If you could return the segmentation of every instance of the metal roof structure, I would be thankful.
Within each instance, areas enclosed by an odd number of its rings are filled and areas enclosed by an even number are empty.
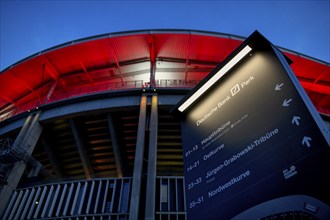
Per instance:
[[[87,94],[115,90],[150,87],[155,88],[164,87],[191,88],[208,74],[212,69],[226,58],[237,46],[241,44],[244,38],[233,35],[209,32],[182,30],[144,30],[138,31],[105,34],[66,43],[35,54],[3,70],[0,75],[0,122],[19,114],[52,102]],[[290,66],[317,109],[322,114],[330,116],[330,64],[281,48],[282,52],[294,62]]]

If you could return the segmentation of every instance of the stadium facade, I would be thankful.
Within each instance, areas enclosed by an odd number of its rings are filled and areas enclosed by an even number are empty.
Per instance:
[[[0,73],[0,216],[4,219],[186,219],[183,158],[180,121],[168,112],[197,84],[202,80],[237,47],[243,42],[244,38],[232,35],[209,32],[181,30],[146,30],[107,34],[70,42],[38,53],[9,67]],[[292,60],[291,68],[329,129],[330,113],[330,64],[281,48],[282,52]]]

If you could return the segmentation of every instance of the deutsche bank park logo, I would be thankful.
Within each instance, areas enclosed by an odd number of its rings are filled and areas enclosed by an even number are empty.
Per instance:
[[[239,84],[236,84],[233,88],[232,86],[231,92],[232,96],[233,96],[239,92],[240,91],[240,87]]]

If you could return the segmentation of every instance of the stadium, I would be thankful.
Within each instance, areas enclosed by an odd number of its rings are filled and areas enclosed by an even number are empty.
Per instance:
[[[168,112],[216,67],[223,61],[243,42],[245,38],[228,34],[189,30],[141,30],[106,34],[69,42],[37,53],[3,70],[0,75],[0,216],[4,219],[186,219],[186,202],[181,127],[180,121]],[[284,48],[279,49],[292,61],[291,68],[329,130],[330,116],[330,64]]]

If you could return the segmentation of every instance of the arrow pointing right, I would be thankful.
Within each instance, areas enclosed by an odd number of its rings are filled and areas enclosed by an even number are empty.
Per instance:
[[[305,146],[310,147],[311,145],[310,141],[312,141],[312,138],[307,136],[304,136],[303,140],[302,141],[302,145],[307,145]]]

